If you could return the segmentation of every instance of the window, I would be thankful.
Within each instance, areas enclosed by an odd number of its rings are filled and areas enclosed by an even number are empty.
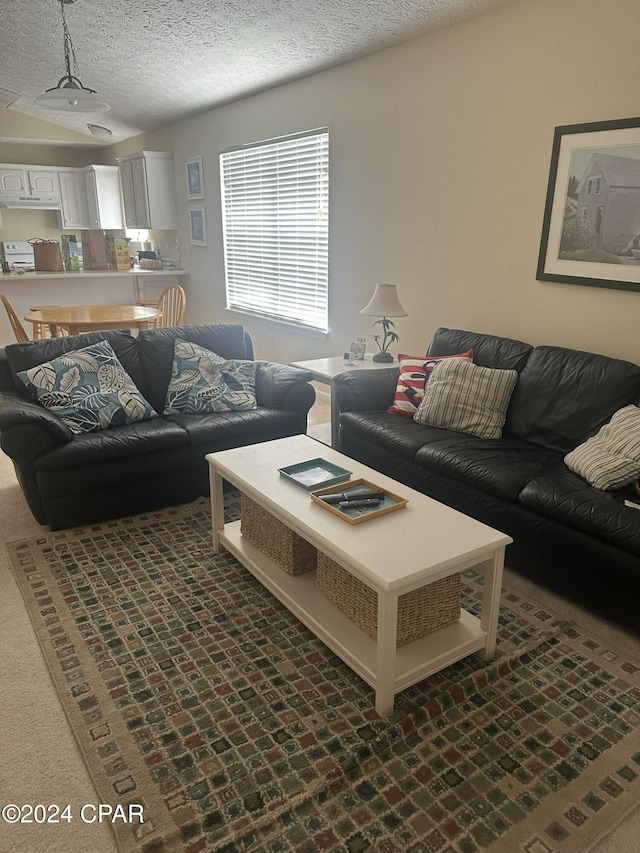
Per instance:
[[[601,182],[602,176],[598,176],[589,178],[587,182],[587,195],[595,194],[596,195],[600,194],[601,188]]]
[[[328,128],[229,149],[220,154],[224,251],[226,280],[227,307],[324,331],[328,329]]]

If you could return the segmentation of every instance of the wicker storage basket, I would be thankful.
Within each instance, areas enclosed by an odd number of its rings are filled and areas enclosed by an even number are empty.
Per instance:
[[[458,621],[460,617],[460,575],[456,574],[398,597],[397,646],[401,646]],[[377,594],[371,589],[323,553],[318,552],[317,567],[317,585],[320,591],[361,629],[375,639],[377,635]]]
[[[317,549],[252,500],[241,494],[241,532],[247,539],[287,573],[294,576],[316,569]]]

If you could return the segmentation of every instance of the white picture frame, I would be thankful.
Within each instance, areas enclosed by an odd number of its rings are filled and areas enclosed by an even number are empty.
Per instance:
[[[202,157],[187,160],[185,166],[186,170],[187,188],[187,194],[189,199],[204,199],[205,194]]]
[[[206,231],[206,222],[205,209],[201,207],[189,209],[190,240],[192,245],[203,246],[207,246]]]

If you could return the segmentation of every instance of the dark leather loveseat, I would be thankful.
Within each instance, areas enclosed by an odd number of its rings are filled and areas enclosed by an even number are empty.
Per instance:
[[[315,399],[311,372],[264,361],[256,362],[256,410],[201,414],[162,414],[173,363],[175,337],[201,345],[226,359],[253,359],[252,341],[241,325],[217,324],[147,330],[134,337],[127,332],[109,331],[9,345],[0,354],[0,447],[13,461],[16,473],[33,515],[41,523],[59,529],[190,501],[208,493],[208,470],[205,453],[306,432],[307,414]],[[80,435],[74,433],[58,417],[33,400],[16,373],[83,347],[107,339],[126,371],[160,417]]]
[[[640,402],[640,366],[605,356],[556,347],[530,345],[520,341],[461,330],[439,328],[429,348],[429,356],[454,355],[473,349],[473,363],[486,367],[517,370],[518,374],[501,439],[489,439],[420,424],[409,417],[385,412],[394,399],[398,369],[341,373],[334,383],[340,414],[340,449],[348,455],[424,493],[510,535],[515,542],[507,549],[506,565],[594,606],[604,605],[610,616],[624,613],[631,624],[640,625],[640,511],[625,506],[624,499],[640,500],[629,488],[616,491],[598,491],[564,465],[564,455],[596,433],[619,408]],[[430,532],[425,528],[425,548]]]

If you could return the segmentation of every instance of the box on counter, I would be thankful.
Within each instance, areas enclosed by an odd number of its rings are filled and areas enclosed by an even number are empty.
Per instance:
[[[78,242],[75,234],[61,234],[61,250],[64,269],[69,270],[76,271],[80,269],[79,261]]]
[[[117,238],[107,234],[102,229],[82,230],[81,237],[83,252],[83,265],[85,270],[129,270],[130,266],[128,250],[128,241],[123,238]]]
[[[130,265],[128,247],[128,241],[123,238],[118,238],[107,236],[108,260],[110,269],[121,270],[130,270]]]

